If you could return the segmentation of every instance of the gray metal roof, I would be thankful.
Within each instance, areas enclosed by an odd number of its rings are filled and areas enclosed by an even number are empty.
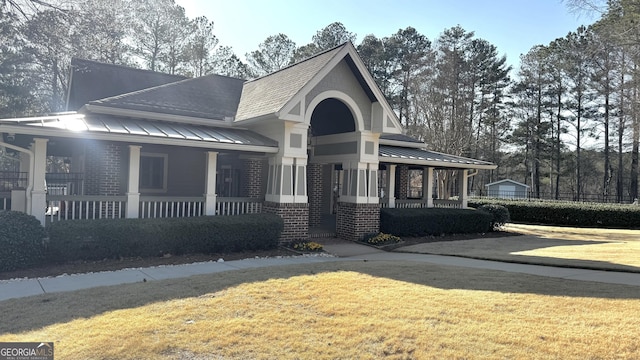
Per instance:
[[[210,147],[215,148],[217,144],[237,145],[237,150],[242,150],[242,146],[254,147],[270,147],[277,151],[278,145],[276,141],[249,130],[234,128],[228,128],[145,120],[105,115],[94,115],[70,114],[66,115],[35,118],[13,119],[0,120],[0,131],[5,127],[19,127],[32,133],[36,130],[46,130],[48,134],[58,136],[72,135],[76,137],[86,135],[115,135],[136,137],[136,139],[177,140],[186,140],[206,143]],[[63,134],[54,134],[55,129]]]
[[[410,164],[449,168],[488,169],[493,169],[497,167],[495,164],[489,162],[452,155],[422,149],[399,147],[395,146],[379,145],[379,158],[380,162],[395,163]]]
[[[381,140],[387,140],[396,141],[407,142],[411,143],[424,144],[424,142],[418,139],[402,134],[382,134],[380,137]]]

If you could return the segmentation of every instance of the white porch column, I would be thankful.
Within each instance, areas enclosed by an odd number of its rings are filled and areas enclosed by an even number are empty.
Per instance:
[[[368,203],[379,204],[380,199],[378,192],[378,173],[379,163],[367,163],[368,189]]]
[[[307,158],[295,158],[294,161],[295,176],[294,183],[294,196],[293,203],[308,203],[307,175]]]
[[[141,146],[135,145],[129,145],[129,165],[127,195],[126,218],[138,218],[139,216],[140,199],[139,184],[140,156],[140,152]]]
[[[388,204],[389,208],[394,208],[396,207],[395,200],[396,200],[395,195],[395,184],[396,180],[395,176],[396,172],[396,164],[390,164],[387,171],[388,171]]]
[[[467,208],[468,206],[468,170],[460,170],[459,173],[461,177],[460,180],[459,200],[462,208]]]
[[[217,172],[217,157],[218,153],[209,151],[206,155],[206,168],[205,201],[205,215],[216,215],[216,208],[217,196],[216,192]]]
[[[427,207],[432,209],[433,205],[433,167],[427,167],[423,169],[423,197],[427,202]]]
[[[31,146],[31,149],[34,155],[33,158],[33,165],[30,172],[33,179],[33,188],[31,192],[31,200],[28,206],[28,213],[34,216],[44,225],[45,223],[46,201],[46,167],[47,145],[47,139],[35,138]]]

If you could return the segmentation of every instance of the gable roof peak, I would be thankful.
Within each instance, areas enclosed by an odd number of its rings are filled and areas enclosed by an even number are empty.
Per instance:
[[[351,42],[346,42],[332,48],[316,53],[312,55],[297,62],[288,65],[282,68],[267,74],[247,81],[248,83],[260,80],[282,72],[306,62],[314,60],[316,58],[323,56],[323,55],[344,47]]]

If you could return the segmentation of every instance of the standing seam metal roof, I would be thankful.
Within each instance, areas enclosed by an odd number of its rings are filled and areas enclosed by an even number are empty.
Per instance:
[[[401,160],[424,161],[424,162],[441,163],[443,167],[454,165],[467,165],[470,167],[486,166],[488,167],[495,166],[493,163],[479,160],[446,154],[427,150],[384,145],[379,145],[379,154],[380,158],[388,162],[393,162],[394,159]]]
[[[132,135],[181,140],[204,141],[202,142],[235,144],[240,146],[244,145],[253,146],[278,147],[278,142],[249,130],[233,128],[226,128],[146,120],[104,115],[88,115],[74,114],[55,117],[0,120],[0,128],[5,125],[65,130],[75,132],[86,132],[100,134],[111,134]]]

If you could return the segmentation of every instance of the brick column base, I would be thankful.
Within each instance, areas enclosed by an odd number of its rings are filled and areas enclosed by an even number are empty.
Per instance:
[[[345,240],[356,241],[361,239],[364,235],[379,232],[380,220],[380,204],[360,204],[339,202],[336,216],[337,230],[337,236]]]
[[[283,203],[265,202],[263,208],[263,212],[268,213],[273,213],[284,219],[284,228],[281,234],[280,240],[281,242],[285,241],[304,240],[308,239],[309,219],[309,207],[307,203]]]

